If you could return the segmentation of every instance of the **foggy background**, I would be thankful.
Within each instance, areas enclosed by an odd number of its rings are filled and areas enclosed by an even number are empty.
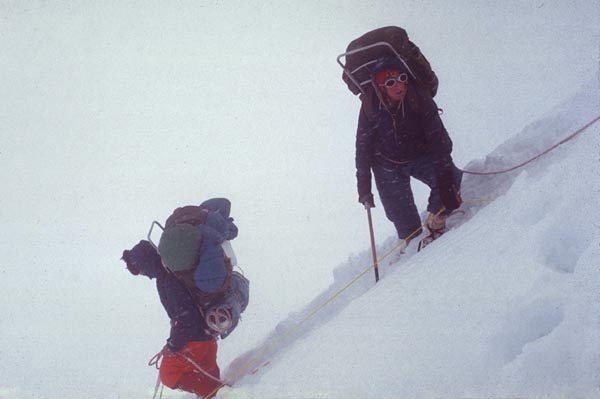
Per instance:
[[[357,201],[354,173],[354,135],[360,101],[347,90],[335,59],[353,39],[371,29],[388,25],[403,26],[431,63],[441,82],[436,102],[444,111],[442,118],[454,142],[454,160],[459,167],[486,154],[599,73],[599,1],[510,1],[506,2],[378,1],[217,1],[137,2],[0,1],[0,222],[2,226],[0,276],[2,332],[0,339],[0,388],[12,399],[15,387],[39,394],[56,386],[93,390],[94,384],[113,386],[148,383],[145,361],[161,348],[168,334],[168,323],[152,282],[129,275],[119,259],[122,251],[144,238],[153,219],[163,222],[174,208],[218,196],[229,197],[240,235],[233,243],[239,263],[251,283],[251,301],[239,330],[219,346],[223,363],[262,337],[279,321],[328,286],[334,267],[370,245],[365,212]],[[373,217],[378,242],[395,234],[377,199]],[[122,367],[123,381],[108,381],[102,374],[115,363]],[[425,207],[426,192],[419,185],[414,186],[420,210]]]

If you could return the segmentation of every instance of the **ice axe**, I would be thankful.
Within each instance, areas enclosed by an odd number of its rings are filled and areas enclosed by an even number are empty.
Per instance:
[[[374,234],[373,227],[371,212],[371,207],[367,204],[365,208],[367,212],[369,229],[370,235],[371,246],[373,259],[373,262],[375,277],[376,284],[379,280],[379,274],[377,256],[376,251]]]

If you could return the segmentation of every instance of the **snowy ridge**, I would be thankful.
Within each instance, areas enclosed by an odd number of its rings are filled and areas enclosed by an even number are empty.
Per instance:
[[[395,397],[399,392],[414,397],[451,397],[468,394],[535,395],[543,392],[553,397],[576,393],[580,397],[596,397],[598,378],[594,374],[580,375],[574,371],[571,379],[546,386],[547,381],[536,356],[528,353],[533,347],[551,357],[547,368],[560,367],[568,353],[555,335],[568,334],[569,328],[579,325],[584,327],[579,333],[586,336],[574,365],[579,367],[598,365],[598,331],[586,329],[576,308],[590,292],[583,291],[581,298],[568,296],[577,284],[597,284],[598,276],[584,276],[592,270],[591,261],[598,252],[599,219],[589,214],[593,197],[578,199],[578,179],[564,179],[570,171],[594,178],[598,190],[598,161],[586,152],[594,149],[598,152],[600,127],[596,124],[574,140],[521,169],[506,174],[487,176],[465,175],[463,182],[463,199],[495,198],[493,203],[464,204],[465,214],[456,225],[465,224],[460,230],[453,230],[415,257],[415,242],[399,262],[391,265],[381,261],[382,281],[375,287],[371,270],[313,316],[314,311],[334,296],[372,263],[370,250],[362,251],[334,270],[334,283],[302,310],[289,316],[256,348],[242,355],[224,374],[230,378],[249,358],[259,363],[268,358],[269,368],[240,381],[241,389],[268,395],[289,388],[279,381],[286,371],[306,376],[306,384],[321,387],[310,394],[322,397],[357,397],[356,389],[363,389],[360,376],[382,381],[372,396],[365,390],[366,397]],[[508,168],[542,152],[597,115],[598,94],[593,83],[544,118],[529,125],[482,160],[471,161],[464,170],[490,171]],[[411,346],[430,348],[431,354],[440,358],[439,362],[413,354],[414,360],[423,364],[430,378],[377,357],[397,353],[399,363],[405,363]],[[326,360],[340,356],[340,342],[351,344],[352,350],[333,366]],[[397,242],[391,237],[377,249],[380,257]],[[373,347],[367,343],[376,337],[392,342]],[[419,337],[410,325],[414,319],[424,333]],[[310,372],[303,373],[302,358],[308,359]],[[343,369],[332,376],[325,365]],[[432,303],[445,306],[437,311],[429,309]],[[403,313],[394,305],[408,302]],[[562,179],[566,180],[560,189],[555,182]],[[357,342],[349,331],[364,339]],[[296,392],[294,397],[314,397]],[[533,373],[531,383],[522,380]],[[597,309],[593,319],[587,322],[598,322]],[[592,238],[590,225],[596,222]],[[467,317],[460,308],[469,308]],[[430,320],[418,320],[427,314]],[[416,289],[422,281],[422,292]]]
[[[541,153],[599,115],[600,95],[597,88],[597,83],[594,79],[585,86],[570,100],[550,111],[546,117],[532,123],[503,143],[483,160],[475,160],[468,163],[463,169],[469,171],[488,172],[508,169],[525,161]],[[503,195],[509,188],[515,178],[524,169],[519,169],[503,174],[487,176],[467,175],[463,179],[464,184],[462,190],[463,198],[467,199],[486,198],[493,198]],[[527,170],[534,172],[550,163],[557,161],[557,157],[564,157],[566,153],[564,149],[559,148],[527,166]],[[584,135],[589,135],[594,133],[587,131]],[[598,128],[594,125],[590,129]]]

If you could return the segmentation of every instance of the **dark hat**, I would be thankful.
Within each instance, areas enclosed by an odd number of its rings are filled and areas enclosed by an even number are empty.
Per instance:
[[[396,57],[388,57],[384,58],[380,58],[377,62],[375,66],[372,71],[372,77],[378,84],[380,80],[382,84],[385,79],[392,75],[400,73],[405,73],[410,76],[409,70],[405,64],[401,60]]]

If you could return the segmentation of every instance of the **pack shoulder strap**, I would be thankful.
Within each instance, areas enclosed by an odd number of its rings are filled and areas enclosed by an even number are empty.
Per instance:
[[[372,91],[369,91],[365,94],[361,94],[359,98],[360,98],[362,104],[361,107],[368,121],[372,124],[375,122],[375,115],[376,111],[374,106],[374,102],[372,96],[373,96]]]

